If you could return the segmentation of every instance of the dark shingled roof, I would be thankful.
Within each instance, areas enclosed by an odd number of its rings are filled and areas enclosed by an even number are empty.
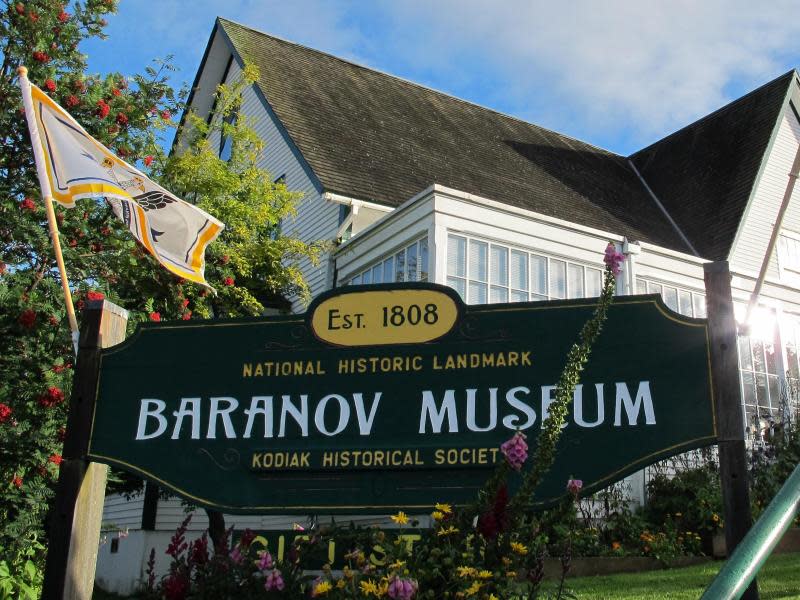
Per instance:
[[[260,90],[326,191],[395,207],[430,185],[436,183],[532,211],[684,252],[691,252],[628,165],[627,158],[494,111],[336,57],[264,34],[224,19],[217,21],[241,58],[260,67]],[[703,257],[725,258],[752,186],[790,76],[790,74],[632,156],[642,174]],[[726,227],[715,228],[723,212]]]
[[[634,154],[631,159],[658,198],[701,256],[713,260],[727,259],[763,159],[795,74],[793,70],[669,136]]]

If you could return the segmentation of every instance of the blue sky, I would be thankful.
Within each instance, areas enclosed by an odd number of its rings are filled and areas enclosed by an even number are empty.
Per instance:
[[[534,0],[376,0],[372,1],[302,0],[121,0],[118,14],[109,18],[108,39],[83,44],[92,71],[141,72],[153,58],[174,55],[176,85],[193,80],[217,14],[260,30],[384,71],[538,124],[626,155],[689,123],[800,64],[800,19],[793,18],[797,4],[791,1],[718,0],[654,2],[573,0],[569,2],[542,2]]]

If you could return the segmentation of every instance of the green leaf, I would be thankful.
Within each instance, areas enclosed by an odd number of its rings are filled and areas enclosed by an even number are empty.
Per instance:
[[[37,569],[33,562],[29,560],[27,560],[24,566],[24,570],[25,574],[29,580],[34,580],[37,574]]]

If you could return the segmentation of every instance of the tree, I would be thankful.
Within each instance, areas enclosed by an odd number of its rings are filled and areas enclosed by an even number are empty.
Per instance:
[[[220,292],[215,296],[204,288],[183,282],[165,270],[135,242],[103,201],[82,200],[74,210],[57,209],[65,260],[78,310],[87,299],[106,297],[131,311],[130,329],[141,321],[258,314],[281,293],[308,293],[295,263],[299,256],[317,257],[321,247],[281,236],[278,223],[292,211],[298,197],[272,181],[257,165],[262,146],[243,121],[231,125],[218,121],[209,126],[189,116],[188,149],[180,156],[166,157],[158,143],[180,107],[180,96],[168,85],[169,62],[157,62],[142,75],[86,76],[86,58],[78,51],[81,40],[103,35],[104,15],[115,10],[115,0],[82,0],[67,6],[53,0],[30,0],[26,2],[5,2],[0,21],[0,309],[0,560],[15,569],[26,555],[41,561],[44,523],[59,466],[73,358],[60,283],[51,247],[16,76],[17,65],[28,65],[30,80],[49,93],[102,143],[221,219],[229,225],[208,253],[207,279]],[[231,162],[220,161],[204,138],[218,128],[231,135],[235,143]],[[221,106],[236,106],[239,88],[221,90]],[[244,81],[252,81],[252,70]]]

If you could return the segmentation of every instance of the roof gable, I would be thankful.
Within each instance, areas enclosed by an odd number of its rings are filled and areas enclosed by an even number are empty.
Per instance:
[[[623,157],[520,120],[374,70],[222,20],[218,20],[241,59],[255,63],[260,68],[259,88],[326,190],[395,207],[433,183],[450,187],[525,209],[681,251],[688,249],[647,193]]]
[[[782,113],[785,99],[795,78],[795,70],[787,73],[692,124],[633,154],[630,158],[675,222],[686,235],[702,257],[714,260],[727,260],[729,255],[767,150]]]
[[[546,215],[684,252],[692,252],[682,238],[683,233],[701,257],[714,260],[727,259],[794,75],[794,70],[627,158],[509,116],[291,42],[285,41],[221,18],[218,22],[240,60],[254,62],[260,69],[259,88],[274,115],[326,191],[395,207],[434,183]],[[631,161],[673,221],[666,217],[627,161]]]

